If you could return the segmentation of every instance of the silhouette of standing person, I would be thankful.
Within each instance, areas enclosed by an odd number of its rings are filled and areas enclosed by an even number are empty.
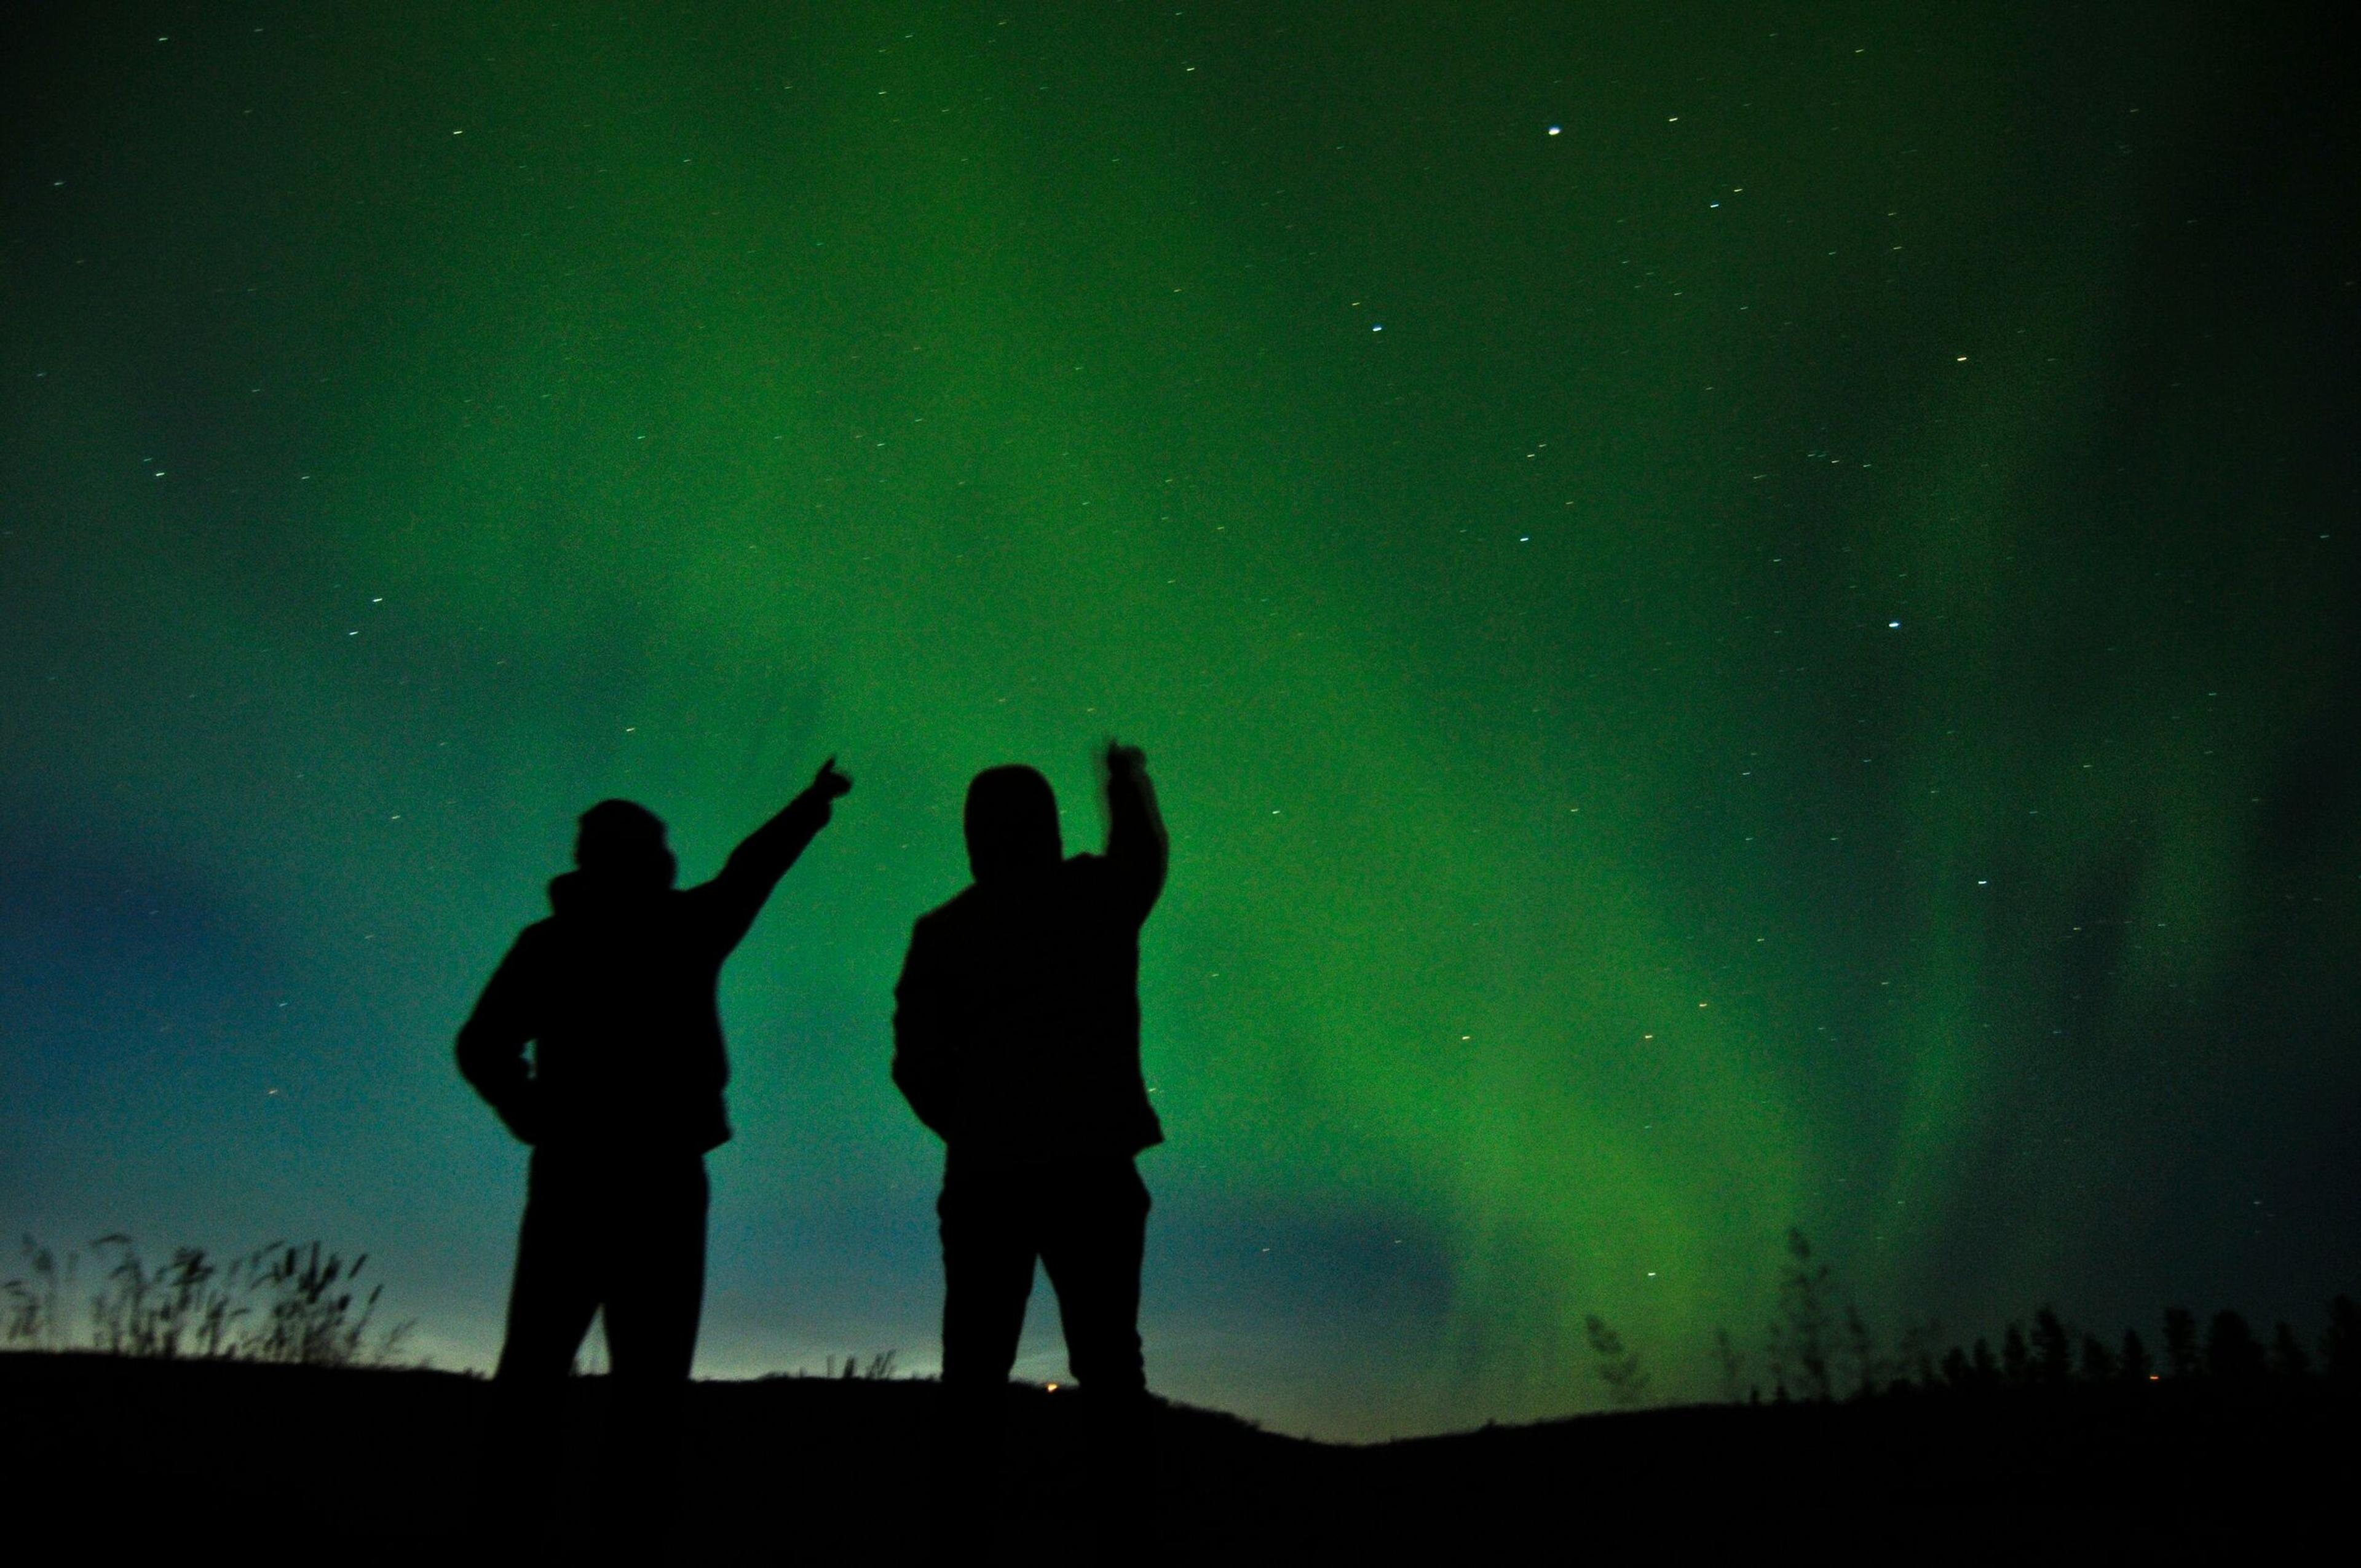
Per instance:
[[[1054,795],[1035,769],[1013,764],[980,773],[967,793],[964,825],[973,884],[917,922],[895,995],[894,1078],[918,1117],[947,1144],[939,1213],[946,1285],[942,1336],[945,1414],[936,1497],[938,1543],[950,1552],[988,1548],[1000,1420],[1038,1258],[1057,1293],[1072,1376],[1097,1425],[1098,1474],[1080,1479],[1109,1546],[1135,1530],[1145,1477],[1148,1402],[1137,1318],[1148,1198],[1133,1157],[1163,1138],[1141,1075],[1137,936],[1165,882],[1169,847],[1142,751],[1110,742],[1104,752],[1108,827],[1104,854],[1064,857]]]
[[[580,817],[574,870],[550,883],[551,916],[525,928],[493,974],[456,1043],[459,1069],[532,1154],[498,1383],[505,1387],[503,1441],[519,1452],[492,1455],[486,1468],[488,1527],[530,1534],[547,1509],[558,1457],[552,1407],[595,1314],[604,1310],[615,1423],[605,1442],[611,1546],[647,1544],[668,1526],[676,1484],[677,1402],[691,1367],[703,1298],[708,1186],[703,1156],[731,1136],[723,1102],[728,1066],[716,995],[719,969],[851,783],[829,758],[802,794],[741,843],[712,881],[680,891],[662,820],[631,801],[604,800]]]

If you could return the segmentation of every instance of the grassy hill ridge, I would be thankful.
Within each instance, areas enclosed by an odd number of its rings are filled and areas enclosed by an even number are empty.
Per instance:
[[[2193,1561],[2223,1551],[2250,1558],[2262,1542],[2348,1513],[2361,1405],[2330,1388],[2167,1385],[1813,1404],[1665,1408],[1357,1446],[1272,1435],[1228,1415],[1175,1405],[1164,1411],[1156,1535],[1180,1562],[1553,1560],[1600,1549],[1787,1548],[1834,1560],[1966,1561],[1993,1555]],[[0,1455],[23,1516],[71,1519],[118,1548],[215,1537],[224,1548],[306,1541],[341,1561],[467,1562],[465,1501],[478,1472],[492,1387],[465,1375],[15,1352],[0,1355]],[[685,1442],[697,1509],[684,1530],[684,1560],[764,1563],[899,1562],[915,1556],[924,1515],[933,1384],[790,1377],[693,1386]],[[1070,1484],[1089,1433],[1075,1395],[1014,1391],[1004,1524],[1038,1562],[1079,1561]],[[569,1388],[569,1512],[594,1520],[604,1380],[585,1377]]]

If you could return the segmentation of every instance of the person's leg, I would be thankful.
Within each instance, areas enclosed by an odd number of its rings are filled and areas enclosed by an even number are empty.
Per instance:
[[[701,1157],[691,1155],[670,1160],[653,1161],[617,1173],[612,1199],[612,1218],[601,1243],[609,1287],[606,1292],[607,1325],[612,1373],[619,1384],[675,1387],[686,1381],[693,1363],[704,1295],[709,1184]]]
[[[496,1372],[494,1409],[478,1478],[480,1527],[502,1552],[537,1550],[562,1469],[556,1411],[575,1354],[598,1306],[591,1215],[596,1198],[584,1190],[578,1170],[538,1149],[532,1157],[502,1350]]]
[[[701,1157],[690,1155],[647,1162],[616,1172],[611,1227],[605,1237],[606,1320],[610,1362],[609,1426],[606,1439],[607,1496],[614,1511],[615,1545],[631,1555],[659,1554],[680,1512],[684,1400],[696,1346],[704,1289],[709,1186]]]
[[[992,1521],[999,1504],[999,1477],[1005,1401],[1033,1279],[1036,1253],[1021,1195],[1006,1176],[949,1171],[939,1204],[945,1272],[940,1429],[936,1448],[934,1528],[936,1552],[946,1558],[979,1556],[991,1551]]]
[[[1058,1296],[1071,1371],[1082,1393],[1118,1397],[1144,1394],[1146,1384],[1137,1321],[1146,1223],[1151,1202],[1133,1164],[1126,1159],[1077,1166],[1043,1180],[1044,1223],[1041,1238],[1041,1260]]]
[[[532,1157],[502,1351],[495,1376],[500,1380],[532,1385],[553,1385],[565,1379],[598,1307],[596,1197],[576,1166],[537,1149]]]
[[[1042,1262],[1057,1292],[1072,1374],[1093,1435],[1081,1511],[1097,1534],[1100,1552],[1110,1560],[1144,1561],[1155,1539],[1145,1519],[1153,1489],[1152,1405],[1148,1398],[1137,1320],[1148,1195],[1129,1159],[1079,1165],[1045,1181]]]
[[[1018,1194],[1006,1179],[948,1179],[938,1206],[944,1259],[943,1379],[946,1387],[1001,1389],[1013,1366],[1033,1280],[1036,1253]]]

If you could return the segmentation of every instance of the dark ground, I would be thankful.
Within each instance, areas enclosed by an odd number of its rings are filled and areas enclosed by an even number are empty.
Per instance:
[[[2149,1387],[1885,1399],[1832,1406],[1697,1407],[1600,1416],[1356,1448],[1278,1437],[1216,1412],[1167,1410],[1155,1538],[1182,1563],[1555,1562],[1629,1551],[1675,1563],[1699,1554],[1873,1562],[2346,1561],[2361,1490],[2356,1402],[2317,1385],[2191,1382]],[[0,1464],[17,1531],[50,1520],[104,1562],[164,1553],[443,1563],[471,1560],[463,1526],[489,1409],[489,1386],[459,1375],[16,1354],[0,1355]],[[689,1463],[702,1507],[685,1530],[681,1562],[891,1563],[915,1556],[924,1519],[932,1384],[783,1378],[695,1386],[689,1406]],[[1005,1528],[1025,1563],[1082,1561],[1071,1488],[1084,1435],[1074,1397],[1024,1390],[1016,1397]],[[591,1446],[604,1406],[599,1379],[575,1387],[576,1518],[598,1517]]]

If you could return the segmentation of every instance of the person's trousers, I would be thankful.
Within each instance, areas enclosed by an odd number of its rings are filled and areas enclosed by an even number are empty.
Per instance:
[[[566,1377],[595,1315],[603,1309],[611,1374],[619,1384],[685,1381],[692,1362],[703,1300],[708,1183],[701,1155],[620,1159],[579,1152],[534,1150],[498,1377],[535,1383]]]
[[[703,1297],[708,1184],[701,1155],[616,1158],[578,1151],[535,1149],[531,1163],[504,1342],[495,1378],[501,1398],[486,1478],[489,1528],[520,1541],[587,1535],[620,1557],[646,1554],[667,1531],[678,1507],[681,1403],[694,1355]],[[570,1371],[594,1317],[603,1312],[609,1363],[608,1420],[597,1442],[598,1519],[554,1525],[549,1512],[562,1492],[566,1441],[561,1415]]]
[[[1131,1159],[1119,1157],[978,1171],[952,1167],[939,1202],[946,1281],[943,1329],[943,1380],[948,1388],[998,1388],[1006,1382],[1015,1360],[1038,1259],[1057,1294],[1072,1376],[1082,1391],[1111,1397],[1143,1392],[1146,1384],[1137,1318],[1148,1195]]]
[[[1038,1261],[1056,1291],[1072,1376],[1094,1430],[1093,1474],[1075,1477],[1077,1499],[1103,1539],[1122,1539],[1137,1527],[1148,1488],[1149,1412],[1137,1321],[1148,1195],[1130,1158],[1119,1157],[980,1170],[951,1162],[939,1204],[946,1281],[943,1329],[943,1422],[938,1457],[936,1539],[940,1554],[954,1560],[988,1552],[998,1500],[1003,1407]]]

